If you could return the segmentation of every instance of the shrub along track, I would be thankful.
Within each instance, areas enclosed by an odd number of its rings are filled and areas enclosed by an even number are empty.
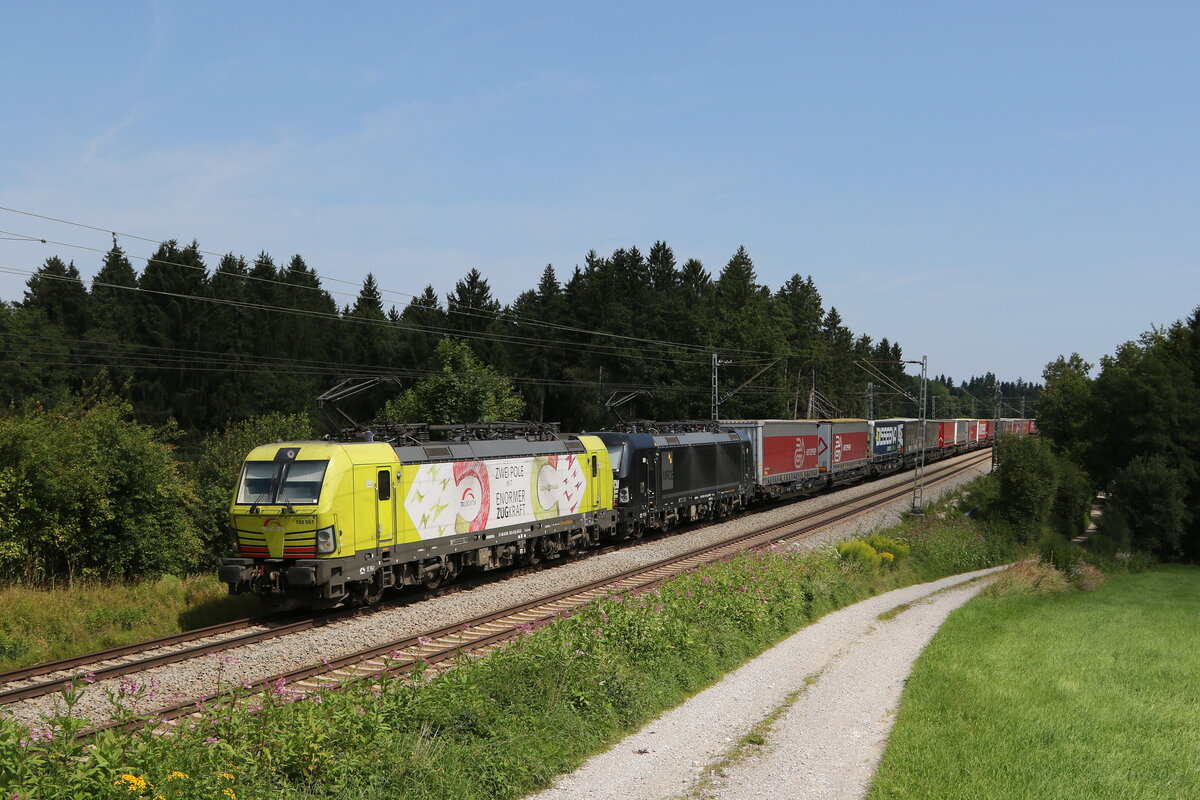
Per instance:
[[[616,592],[651,589],[681,572],[757,547],[794,542],[824,527],[863,513],[912,493],[909,486],[890,486],[781,523],[763,527],[713,545],[697,548],[679,555],[548,596],[370,648],[255,681],[251,692],[283,689],[300,694],[334,688],[352,680],[378,680],[403,675],[419,668],[439,669],[451,665],[460,654],[480,655],[560,615],[567,614],[595,599]],[[156,711],[153,717],[164,724],[159,730],[166,732],[175,724],[222,700],[223,694],[211,694]],[[945,465],[927,478],[928,486],[943,482],[988,462],[991,453],[984,451]],[[144,720],[95,726],[89,733],[116,728],[134,728],[146,724]]]

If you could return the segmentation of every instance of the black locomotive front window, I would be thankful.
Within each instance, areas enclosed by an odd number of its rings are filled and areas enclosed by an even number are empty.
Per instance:
[[[624,449],[624,443],[607,444],[607,448],[610,458],[611,466],[614,473],[619,473],[621,469]]]

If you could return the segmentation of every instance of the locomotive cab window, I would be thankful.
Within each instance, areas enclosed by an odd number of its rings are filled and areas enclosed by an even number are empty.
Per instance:
[[[272,462],[247,462],[244,467],[242,479],[239,489],[237,503],[244,504],[263,503],[272,501],[276,465]]]
[[[240,504],[316,504],[319,500],[328,460],[315,461],[273,462],[246,462],[236,502]]]
[[[379,470],[377,477],[377,497],[379,501],[386,501],[391,499],[391,473],[387,470]]]
[[[314,504],[319,501],[323,477],[329,461],[297,461],[286,464],[277,502]]]
[[[612,469],[615,474],[620,473],[624,451],[624,443],[617,443],[615,444],[609,444],[607,448],[610,457],[610,461]]]

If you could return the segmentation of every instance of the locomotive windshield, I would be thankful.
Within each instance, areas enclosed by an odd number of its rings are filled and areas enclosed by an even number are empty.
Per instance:
[[[615,474],[619,474],[622,466],[622,461],[624,449],[624,442],[608,443],[607,448],[610,457],[610,461],[612,469]]]
[[[251,461],[245,464],[236,502],[240,504],[316,504],[319,500],[324,474],[328,464],[327,459],[289,462]]]

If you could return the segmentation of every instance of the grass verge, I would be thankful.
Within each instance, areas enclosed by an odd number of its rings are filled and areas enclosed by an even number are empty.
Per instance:
[[[980,596],[952,614],[915,665],[869,799],[906,798],[1192,798],[1200,786],[1200,763],[1191,755],[1200,750],[1200,698],[1195,687],[1200,684],[1200,627],[1200,568],[1175,566],[1115,577],[1093,592],[1044,593],[1040,579],[1025,580],[1031,590]]]
[[[183,579],[170,576],[157,580],[126,584],[79,584],[65,588],[38,588],[8,587],[0,590],[0,672],[12,669],[163,636],[262,612],[261,603],[253,596],[228,597],[226,587],[210,575]]]

